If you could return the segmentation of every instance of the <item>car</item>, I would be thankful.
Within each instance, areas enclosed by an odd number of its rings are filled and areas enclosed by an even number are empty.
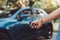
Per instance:
[[[48,15],[45,11],[39,8],[34,8],[26,7],[22,7],[22,8],[11,10],[8,11],[1,14],[0,15],[0,40],[29,40],[34,38],[38,38],[42,36],[47,39],[50,39],[52,37],[53,33],[53,29],[52,22],[50,21],[43,24],[41,28],[37,29],[33,28],[32,29],[30,25],[32,21],[40,19]]]

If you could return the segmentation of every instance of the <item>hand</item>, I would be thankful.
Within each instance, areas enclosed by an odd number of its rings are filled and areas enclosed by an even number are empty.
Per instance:
[[[32,28],[34,28],[39,29],[43,24],[42,20],[35,20],[34,22],[33,20],[30,26],[32,26]]]

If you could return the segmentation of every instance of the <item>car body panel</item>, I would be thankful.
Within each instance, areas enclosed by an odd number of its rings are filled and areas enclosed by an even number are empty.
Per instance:
[[[32,9],[28,7],[24,8],[19,9],[16,13],[15,12],[13,16],[6,18],[0,18],[0,29],[2,29],[2,28],[7,30],[9,33],[12,39],[13,40],[27,40],[27,39],[35,37],[40,36],[43,34],[44,35],[45,30],[51,22],[46,22],[48,23],[44,24],[42,28],[38,29],[34,29],[30,27],[30,23],[34,20],[40,19],[40,17],[37,17],[25,18],[21,21],[19,21],[16,17],[20,12],[27,9]],[[41,9],[37,9],[42,11],[43,11],[45,15],[40,16],[42,15],[39,16],[43,17],[47,15],[46,12],[45,12]],[[36,8],[34,8],[35,9],[36,11]],[[25,16],[24,14],[23,16]],[[41,32],[41,30],[42,30],[42,31]]]

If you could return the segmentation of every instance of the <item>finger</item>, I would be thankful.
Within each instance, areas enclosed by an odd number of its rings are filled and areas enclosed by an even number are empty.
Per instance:
[[[38,24],[36,27],[36,29],[38,29],[40,25]]]
[[[33,24],[33,27],[36,28],[38,27],[38,24]]]
[[[39,27],[36,27],[36,29],[39,29]]]
[[[30,24],[31,28],[35,28],[35,25],[31,24],[31,26]]]
[[[37,28],[37,26],[33,27],[36,28]]]
[[[37,29],[39,29],[41,26],[42,25],[38,25]]]
[[[33,28],[35,27],[30,27]]]
[[[37,26],[33,26],[30,28],[35,28]]]

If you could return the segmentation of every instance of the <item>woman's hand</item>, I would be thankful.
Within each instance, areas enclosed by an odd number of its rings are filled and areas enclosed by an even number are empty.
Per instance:
[[[30,24],[31,28],[34,28],[39,29],[43,24],[42,20],[34,20],[36,21],[32,21],[31,26]]]
[[[32,28],[34,28],[38,29],[45,23],[56,18],[60,17],[60,8],[57,9],[51,13],[47,16],[43,18],[40,20],[33,21],[31,24]]]

